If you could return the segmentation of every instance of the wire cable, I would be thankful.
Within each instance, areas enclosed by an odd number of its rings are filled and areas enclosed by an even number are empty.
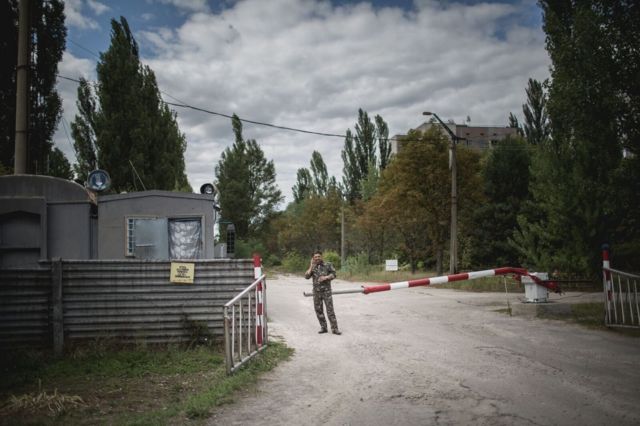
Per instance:
[[[312,131],[266,123],[253,120],[239,118],[243,122],[275,128],[283,130],[293,131],[303,133],[331,137],[336,137],[345,138],[347,135]],[[232,119],[234,117],[227,114],[220,113],[189,105],[185,104],[178,104],[164,101],[166,104],[172,106],[185,108],[210,114],[224,117]]]
[[[332,137],[345,139],[348,135],[333,133],[307,130],[291,127],[279,125],[238,117],[241,122],[253,124],[282,130],[327,137]],[[181,103],[168,102],[163,100],[165,104],[175,107],[188,109],[230,119],[234,116],[227,114],[218,112],[190,105],[166,92],[161,90],[161,93]],[[384,140],[388,142],[392,141],[409,142],[423,142],[422,140],[416,139],[408,139],[405,137],[399,136],[401,137],[381,138],[375,138],[380,141]],[[80,84],[80,80],[69,77],[68,76],[58,75],[59,78],[75,82]],[[519,151],[523,148],[512,149],[507,147],[507,150]]]
[[[67,38],[67,40],[81,49],[87,52],[98,59],[100,59],[100,56],[95,52],[84,46],[73,40],[69,38]]]

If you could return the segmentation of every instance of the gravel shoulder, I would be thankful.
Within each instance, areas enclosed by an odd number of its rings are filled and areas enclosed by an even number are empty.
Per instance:
[[[432,287],[407,289],[368,295],[354,294],[333,296],[337,319],[343,335],[319,334],[311,298],[303,297],[302,292],[311,290],[309,282],[297,276],[280,276],[268,282],[268,311],[270,336],[283,340],[296,351],[292,359],[264,376],[257,390],[222,408],[210,420],[210,424],[241,425],[452,425],[565,425],[640,424],[640,339],[585,328],[564,322],[508,316],[495,311],[506,308],[506,295],[497,293],[466,293]],[[358,287],[357,283],[334,280],[334,289]],[[522,294],[509,294],[511,303],[519,303]]]

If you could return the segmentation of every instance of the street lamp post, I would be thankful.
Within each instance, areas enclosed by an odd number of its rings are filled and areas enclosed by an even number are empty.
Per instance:
[[[457,171],[456,148],[458,141],[465,139],[455,135],[449,127],[442,121],[438,115],[432,112],[423,112],[423,115],[428,116],[433,116],[445,129],[451,137],[450,152],[451,186],[451,218],[450,241],[450,273],[453,274],[457,273],[457,253],[458,249],[457,244]]]

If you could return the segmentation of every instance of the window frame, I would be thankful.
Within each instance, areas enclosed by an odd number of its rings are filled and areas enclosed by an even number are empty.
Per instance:
[[[124,253],[125,257],[134,259],[137,258],[135,252],[135,220],[149,220],[166,219],[167,223],[167,227],[166,232],[169,237],[169,222],[173,220],[199,220],[201,227],[200,244],[202,248],[202,254],[206,254],[206,248],[205,244],[206,238],[205,215],[201,214],[196,214],[192,215],[188,214],[183,214],[179,215],[166,216],[150,215],[125,215],[124,220]],[[170,255],[170,251],[168,250],[166,259],[171,260]],[[130,230],[130,223],[133,223],[133,228]],[[131,232],[134,232],[133,239],[131,239]]]

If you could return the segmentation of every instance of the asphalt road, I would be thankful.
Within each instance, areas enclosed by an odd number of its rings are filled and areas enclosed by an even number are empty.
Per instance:
[[[640,425],[640,339],[609,332],[592,330],[564,322],[511,316],[495,311],[506,307],[506,295],[467,293],[429,287],[399,290],[367,295],[334,295],[337,318],[344,335],[317,334],[319,327],[313,311],[312,299],[303,297],[301,292],[310,290],[310,283],[299,277],[285,276],[268,282],[268,311],[270,335],[295,348],[295,356],[263,377],[256,391],[248,392],[235,403],[223,407],[210,420],[211,425],[567,425]],[[336,280],[333,288],[357,288],[357,284]],[[523,295],[510,294],[511,304]]]

